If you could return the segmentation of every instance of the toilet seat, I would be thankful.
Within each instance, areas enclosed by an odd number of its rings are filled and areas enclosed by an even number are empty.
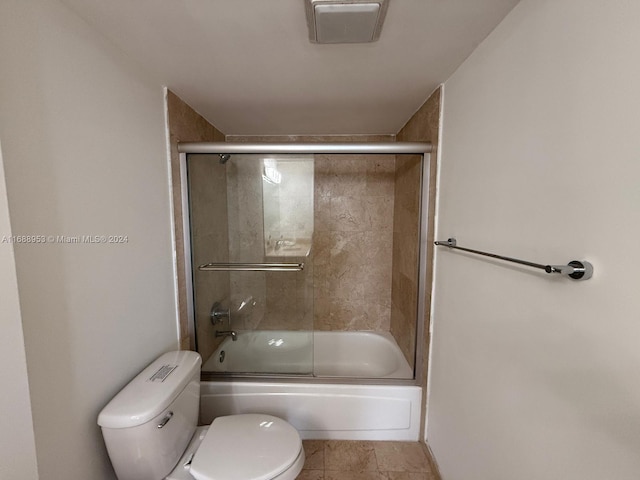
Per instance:
[[[213,421],[192,460],[189,473],[197,480],[287,480],[288,475],[282,475],[292,468],[290,479],[294,479],[301,469],[304,462],[304,454],[300,437],[296,429],[280,418],[262,414],[242,414],[219,417]]]

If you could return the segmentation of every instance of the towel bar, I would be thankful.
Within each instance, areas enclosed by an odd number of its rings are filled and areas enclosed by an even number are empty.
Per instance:
[[[586,280],[592,277],[593,273],[593,268],[592,264],[586,261],[581,261],[573,260],[566,265],[545,265],[495,254],[458,246],[455,238],[450,238],[445,241],[434,241],[435,245],[443,246],[497,259],[541,269],[548,273],[557,273],[565,275],[575,280]]]

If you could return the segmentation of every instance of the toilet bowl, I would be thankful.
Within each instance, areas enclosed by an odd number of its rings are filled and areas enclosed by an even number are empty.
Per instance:
[[[200,357],[196,352],[178,351],[164,354],[139,374],[105,406],[98,418],[110,459],[119,480],[294,480],[303,468],[305,456],[300,437],[295,428],[282,419],[267,414],[243,414],[218,417],[208,426],[197,427],[200,391]]]

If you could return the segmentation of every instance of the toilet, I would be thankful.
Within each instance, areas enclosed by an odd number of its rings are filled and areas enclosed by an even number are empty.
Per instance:
[[[299,433],[294,427],[282,419],[267,414],[241,414],[217,417],[210,426],[197,427],[200,398],[200,377],[201,357],[194,351],[175,351],[164,354],[146,368],[127,385],[104,407],[98,418],[110,459],[119,480],[294,480],[303,468],[305,457]]]

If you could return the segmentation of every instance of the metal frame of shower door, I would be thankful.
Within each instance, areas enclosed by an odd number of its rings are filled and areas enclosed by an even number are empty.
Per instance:
[[[417,293],[418,297],[417,314],[417,319],[414,354],[414,385],[422,386],[422,378],[425,373],[423,370],[424,361],[423,356],[426,352],[425,333],[426,313],[426,296],[431,292],[431,286],[427,284],[427,257],[429,225],[429,218],[430,176],[431,152],[424,152],[422,157],[422,172],[420,196],[420,210],[419,217],[420,221],[419,238],[419,264]]]
[[[269,143],[253,143],[190,142],[177,144],[179,153],[184,252],[185,286],[187,290],[187,321],[191,348],[196,350],[191,245],[190,218],[187,171],[187,154],[219,154],[223,153],[240,154],[301,154],[308,153],[357,154],[422,154],[422,167],[420,213],[419,266],[417,318],[414,358],[414,379],[382,379],[362,378],[368,385],[421,385],[421,380],[424,373],[422,359],[426,349],[424,343],[427,285],[427,246],[431,152],[433,148],[430,143],[416,142],[343,143],[289,143],[285,144]],[[310,376],[304,376],[268,374],[235,374],[207,375],[202,380],[228,380],[236,378],[245,381],[262,381],[332,383],[353,383],[353,378],[321,378]]]
[[[195,328],[194,294],[191,246],[191,233],[187,165],[187,153],[179,153],[181,196],[183,241],[184,263],[185,285],[186,292],[187,326],[190,347],[193,351],[197,351]],[[176,296],[179,303],[180,292],[178,291]],[[179,288],[177,277],[176,279],[176,287]],[[178,327],[178,333],[180,333],[180,325]],[[179,304],[178,306],[178,312],[180,312]],[[180,319],[178,319],[179,325]]]
[[[189,154],[418,154],[422,155],[431,153],[433,149],[431,143],[421,142],[378,142],[366,143],[344,142],[310,143],[237,143],[215,142],[183,142],[178,144],[178,152]]]

